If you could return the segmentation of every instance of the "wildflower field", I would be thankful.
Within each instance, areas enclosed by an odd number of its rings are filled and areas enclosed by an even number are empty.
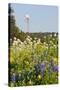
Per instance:
[[[58,34],[56,33],[52,34],[51,32],[48,36],[44,35],[46,36],[43,36],[44,41],[42,42],[41,43],[41,38],[37,38],[37,37],[32,38],[31,36],[27,35],[27,36],[24,41],[22,41],[19,39],[15,37],[14,36],[13,42],[11,38],[10,40],[10,44],[9,49],[10,52],[9,57],[9,86],[13,87],[18,86],[25,86],[36,85],[57,84],[58,82]]]

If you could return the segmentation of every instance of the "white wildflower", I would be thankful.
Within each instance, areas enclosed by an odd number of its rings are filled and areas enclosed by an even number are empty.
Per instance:
[[[31,40],[32,40],[31,36],[30,39]]]
[[[56,47],[56,45],[54,44],[55,49]]]
[[[40,44],[41,43],[39,38],[37,41],[37,44]]]
[[[28,38],[25,39],[28,41],[30,41],[30,39]]]
[[[44,40],[46,37],[47,36],[44,36]]]
[[[34,45],[34,48],[36,48],[37,44],[36,42]]]
[[[30,42],[30,45],[32,45],[32,42]]]
[[[36,43],[35,39],[33,42],[34,43]]]
[[[23,45],[23,42],[20,43]]]
[[[10,37],[10,42],[12,42],[12,39]]]
[[[28,36],[26,37],[30,39],[30,36]]]
[[[56,33],[54,35],[56,38]]]
[[[22,41],[19,39],[17,39],[17,42],[20,43]]]
[[[50,44],[53,44],[52,40],[51,42],[50,40]]]
[[[13,46],[15,46],[19,43],[16,41],[15,41],[13,42]]]
[[[25,42],[24,40],[24,44],[27,44],[26,40]]]
[[[44,45],[46,45],[46,42],[44,42]]]
[[[37,40],[36,36],[34,39]]]
[[[16,40],[16,37],[14,37],[14,40]]]
[[[52,34],[50,34],[50,37],[52,37]]]

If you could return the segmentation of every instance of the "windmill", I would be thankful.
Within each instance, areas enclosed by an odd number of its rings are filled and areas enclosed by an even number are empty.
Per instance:
[[[30,17],[27,13],[24,17],[25,24],[25,28],[26,32],[29,32],[29,21]]]

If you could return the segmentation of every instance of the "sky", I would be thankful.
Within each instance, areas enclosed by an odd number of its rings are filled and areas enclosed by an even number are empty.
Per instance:
[[[12,3],[11,6],[13,8],[16,21],[17,26],[23,31],[26,32],[25,24],[24,17],[25,15],[29,15],[30,19],[29,17],[29,32],[58,32],[58,7],[56,6],[40,5],[23,4],[13,3]]]

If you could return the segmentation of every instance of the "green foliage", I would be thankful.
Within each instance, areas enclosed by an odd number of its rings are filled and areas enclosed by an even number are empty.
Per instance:
[[[15,16],[14,15],[14,11],[11,6],[11,4],[7,5],[9,6],[8,9],[8,17],[9,23],[8,21],[9,28],[8,26],[9,35],[13,42],[13,38],[15,37],[21,39],[21,41],[24,41],[27,35],[23,32],[22,33],[21,29],[18,28],[16,24]]]
[[[11,80],[10,81],[9,85],[13,87],[14,86],[23,86],[34,85],[53,84],[57,84],[58,82],[58,72],[56,71],[54,71],[53,66],[56,65],[58,66],[58,53],[57,55],[58,51],[57,53],[58,49],[57,51],[58,44],[56,43],[57,41],[57,33],[55,38],[54,36],[53,38],[53,36],[51,33],[52,37],[51,35],[48,39],[50,40],[46,41],[45,40],[47,37],[45,38],[43,43],[42,43],[40,39],[34,39],[29,36],[27,38],[26,36],[24,41],[19,39],[19,41],[16,37],[15,39],[11,45],[10,48],[10,68],[9,66],[10,70],[10,75],[11,73],[10,77],[10,79],[14,72],[16,74],[16,79],[15,81]],[[44,68],[44,74],[43,78],[42,76],[39,65],[40,65],[40,61],[42,65],[45,61],[46,63],[46,64]],[[18,76],[17,76],[20,72],[21,76],[21,80],[18,80]],[[53,59],[54,64],[52,67],[51,63],[51,59]],[[36,64],[36,69],[35,67]],[[43,37],[44,39],[44,36]]]

